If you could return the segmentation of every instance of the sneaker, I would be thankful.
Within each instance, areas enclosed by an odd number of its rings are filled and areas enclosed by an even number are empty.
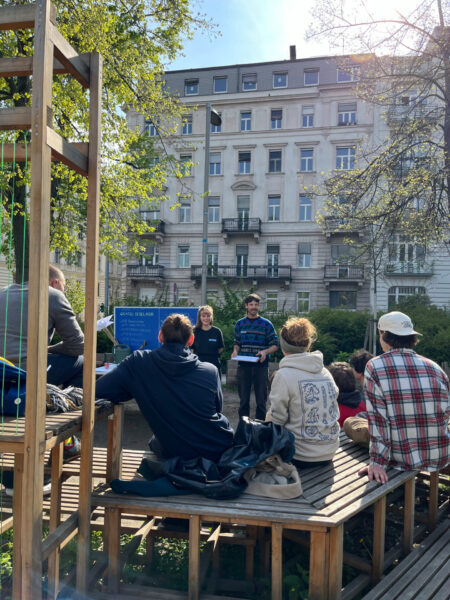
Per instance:
[[[44,483],[43,490],[43,496],[48,496],[51,492],[51,482],[47,483]],[[5,488],[5,492],[7,496],[12,497],[14,496],[14,488]]]

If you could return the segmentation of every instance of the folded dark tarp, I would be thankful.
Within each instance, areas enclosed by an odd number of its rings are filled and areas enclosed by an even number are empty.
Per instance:
[[[193,459],[173,458],[157,461],[144,457],[138,471],[146,479],[134,481],[113,480],[110,485],[115,492],[138,494],[144,496],[158,496],[185,493],[198,493],[212,499],[230,499],[238,497],[246,488],[248,484],[243,476],[246,471],[274,454],[279,454],[283,461],[289,462],[294,454],[294,435],[281,426],[270,422],[263,422],[243,417],[240,421],[234,439],[234,445],[224,452],[218,462],[199,457]]]

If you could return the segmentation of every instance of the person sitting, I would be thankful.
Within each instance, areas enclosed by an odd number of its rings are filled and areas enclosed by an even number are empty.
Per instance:
[[[450,463],[450,442],[449,431],[450,409],[449,396],[450,388],[448,376],[436,363],[416,353],[414,349],[421,334],[414,330],[411,319],[404,313],[393,311],[380,317],[378,324],[379,338],[383,353],[367,362],[365,373],[365,393],[367,420],[351,417],[345,421],[344,428],[349,437],[357,442],[364,430],[370,437],[370,463],[359,471],[360,475],[368,474],[369,479],[384,483],[388,481],[386,467],[391,466],[401,470],[421,470],[438,471]]]
[[[144,417],[152,430],[154,437],[150,442],[150,448],[161,458],[181,457],[187,459],[203,457],[217,462],[223,452],[232,446],[234,433],[226,417],[221,413],[223,398],[218,369],[212,364],[200,361],[188,348],[193,342],[193,328],[188,318],[180,314],[172,314],[166,318],[161,327],[158,338],[162,346],[155,350],[138,350],[123,360],[116,368],[99,379],[96,384],[96,396],[117,403],[135,398]]]
[[[349,363],[343,362],[334,362],[327,367],[331,374],[339,390],[338,401],[340,415],[338,421],[340,426],[342,427],[346,418],[350,417],[365,411],[365,404],[361,392],[356,389],[356,379],[354,375],[353,370]]]
[[[328,465],[339,446],[339,426],[338,421],[339,413],[337,401],[338,390],[330,373],[323,365],[323,354],[319,351],[310,352],[310,348],[316,337],[316,330],[313,324],[306,318],[291,317],[283,326],[280,333],[280,344],[284,357],[280,362],[280,366],[273,379],[269,397],[270,405],[269,420],[283,426],[295,435],[295,452],[292,463],[299,468]]]
[[[363,389],[364,385],[364,373],[366,365],[369,360],[373,358],[373,354],[368,351],[364,349],[359,349],[352,354],[349,359],[349,363],[352,368],[354,376],[355,376],[357,383],[361,390]]]

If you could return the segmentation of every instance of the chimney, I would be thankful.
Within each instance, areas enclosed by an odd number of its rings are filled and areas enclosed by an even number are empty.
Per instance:
[[[296,58],[296,47],[295,45],[291,45],[289,48],[290,52],[290,60],[295,60]]]

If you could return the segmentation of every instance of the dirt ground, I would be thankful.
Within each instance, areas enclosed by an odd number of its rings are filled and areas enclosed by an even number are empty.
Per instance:
[[[139,450],[144,450],[148,449],[148,441],[151,436],[151,431],[145,420],[142,417],[136,402],[132,400],[125,403],[125,413],[123,439],[123,448]],[[223,389],[224,402],[223,405],[223,412],[229,420],[233,428],[236,428],[238,421],[238,412],[239,400],[236,388],[228,388],[224,384]],[[106,420],[103,419],[96,424],[94,444],[98,447],[106,447],[106,429],[107,427]],[[252,396],[251,404],[252,416],[254,416],[254,397]]]

